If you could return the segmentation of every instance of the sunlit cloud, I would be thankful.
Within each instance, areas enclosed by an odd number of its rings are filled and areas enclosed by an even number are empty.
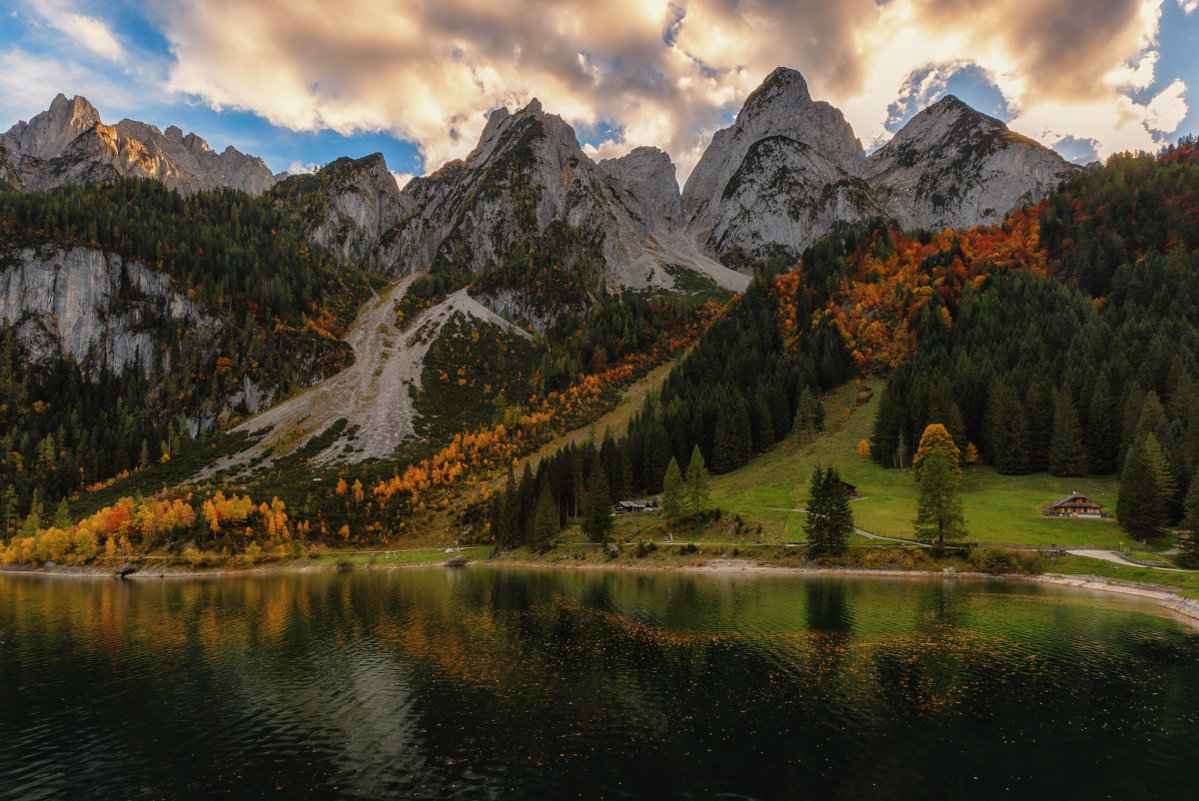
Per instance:
[[[161,10],[173,60],[167,87],[215,107],[251,110],[275,124],[306,131],[330,129],[343,134],[383,131],[418,145],[426,172],[471,152],[491,108],[520,106],[537,96],[547,111],[560,115],[587,136],[586,152],[597,158],[618,156],[638,145],[656,145],[670,153],[685,180],[715,130],[727,124],[751,90],[778,64],[803,71],[815,98],[839,106],[865,146],[875,147],[890,137],[897,114],[934,100],[953,76],[969,69],[997,88],[1015,128],[1051,146],[1060,141],[1093,141],[1100,157],[1128,147],[1150,149],[1186,118],[1186,84],[1181,78],[1146,100],[1143,96],[1156,82],[1160,48],[1157,42],[1163,0],[1061,0],[1054,4],[1013,4],[1004,0],[849,0],[742,0],[620,0],[566,4],[540,0],[510,6],[483,0],[345,0],[335,15],[321,0],[180,0]],[[1189,14],[1199,0],[1179,2]]]

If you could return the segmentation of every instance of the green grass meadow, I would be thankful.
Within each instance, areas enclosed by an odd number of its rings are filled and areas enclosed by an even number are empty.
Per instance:
[[[851,384],[825,399],[826,431],[801,442],[793,435],[737,471],[712,478],[712,502],[724,512],[739,515],[753,527],[761,525],[763,541],[802,541],[803,513],[787,511],[805,506],[811,472],[816,465],[835,465],[844,480],[856,486],[860,497],[851,504],[858,528],[877,535],[912,538],[917,494],[911,470],[884,469],[857,454],[860,440],[869,440],[882,388],[879,382],[867,403],[857,403],[857,389]],[[1118,487],[1116,476],[1060,478],[1043,474],[1003,476],[987,466],[963,468],[961,495],[969,541],[1010,545],[1044,547],[1055,545],[1113,549],[1130,542],[1114,520],[1049,518],[1042,515],[1042,505],[1077,490],[1092,497],[1114,512]]]

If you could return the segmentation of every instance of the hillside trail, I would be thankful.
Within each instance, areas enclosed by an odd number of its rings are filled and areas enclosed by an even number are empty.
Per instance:
[[[1093,550],[1085,549],[1075,550],[1071,549],[1067,553],[1080,556],[1097,559],[1125,566],[1147,568],[1167,572],[1191,572],[1178,568],[1159,567],[1152,565],[1145,565],[1125,559],[1116,552],[1108,550]]]
[[[457,316],[478,319],[531,340],[531,335],[478,303],[463,288],[421,313],[401,331],[396,324],[395,307],[418,275],[408,276],[365,304],[345,338],[355,354],[352,366],[239,425],[234,431],[249,433],[267,432],[246,450],[220,460],[197,476],[200,480],[224,469],[242,470],[254,465],[266,466],[300,448],[343,418],[348,422],[341,436],[310,459],[316,465],[391,457],[402,441],[416,435],[414,399],[419,391],[425,356],[444,326]]]

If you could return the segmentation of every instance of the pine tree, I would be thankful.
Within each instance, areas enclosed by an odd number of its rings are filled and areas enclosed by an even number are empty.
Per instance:
[[[809,498],[804,526],[810,552],[814,555],[842,553],[847,548],[849,536],[854,531],[854,523],[847,490],[836,469],[830,466],[826,469],[817,466],[813,471],[809,487]]]
[[[1010,475],[1025,474],[1030,470],[1028,422],[1017,392],[1010,384],[1004,383],[992,395],[992,424],[991,428],[992,460],[995,468],[1001,473]]]
[[[1157,482],[1157,476],[1143,443],[1133,443],[1128,450],[1120,482],[1117,504],[1117,517],[1122,527],[1135,537],[1147,539],[1156,535],[1165,523],[1165,506]]]
[[[1183,532],[1179,540],[1179,555],[1177,561],[1180,566],[1191,569],[1199,569],[1199,471],[1192,480],[1190,489],[1185,500],[1185,512],[1182,524]]]
[[[685,489],[683,476],[676,459],[672,456],[663,480],[662,505],[669,519],[674,520],[681,518],[686,508]]]
[[[52,523],[53,527],[63,530],[70,529],[73,523],[66,498],[62,498],[56,508],[55,514]]]
[[[793,424],[793,430],[802,442],[821,428],[823,424],[823,410],[821,402],[810,386],[803,390],[799,398]]]
[[[1053,420],[1053,431],[1050,442],[1048,466],[1050,474],[1057,476],[1080,476],[1085,475],[1090,460],[1083,443],[1082,432],[1077,413],[1070,397],[1065,391],[1059,391],[1056,399]]]
[[[691,514],[698,520],[700,513],[707,507],[710,493],[710,477],[701,452],[697,444],[693,448],[685,476],[685,497]]]
[[[941,424],[931,424],[924,430],[914,463],[914,473],[919,492],[917,503],[916,532],[919,537],[935,537],[939,544],[949,538],[960,538],[965,532],[958,487],[960,479],[959,452],[947,430]]]
[[[551,491],[548,481],[544,481],[536,503],[530,531],[529,542],[530,546],[539,551],[543,551],[549,548],[552,541],[559,531],[560,527],[559,513]]]
[[[814,553],[820,553],[824,551],[826,544],[824,537],[825,531],[823,522],[827,514],[827,497],[824,492],[825,484],[824,469],[818,465],[813,470],[809,484],[809,498],[806,507],[806,516],[804,522],[804,529],[809,549]]]
[[[586,518],[583,524],[583,530],[592,541],[606,544],[612,528],[612,502],[608,489],[607,481],[602,470],[595,470],[589,489],[589,506]]]
[[[852,511],[849,504],[849,493],[836,468],[831,467],[825,472],[824,491],[826,500],[824,506],[825,521],[824,546],[829,553],[842,553],[847,549],[849,537],[853,532],[855,527]]]

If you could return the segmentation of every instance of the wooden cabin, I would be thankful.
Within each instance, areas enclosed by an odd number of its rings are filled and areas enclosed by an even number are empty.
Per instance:
[[[621,514],[645,512],[651,508],[647,502],[641,501],[622,500],[616,502],[614,506],[614,510],[617,514]]]
[[[1105,516],[1102,505],[1087,496],[1074,491],[1071,495],[1057,500],[1044,506],[1044,515],[1049,516],[1090,517],[1098,518]]]
[[[849,483],[843,480],[839,481],[843,489],[850,500],[857,499],[861,496],[858,495],[856,486]]]

